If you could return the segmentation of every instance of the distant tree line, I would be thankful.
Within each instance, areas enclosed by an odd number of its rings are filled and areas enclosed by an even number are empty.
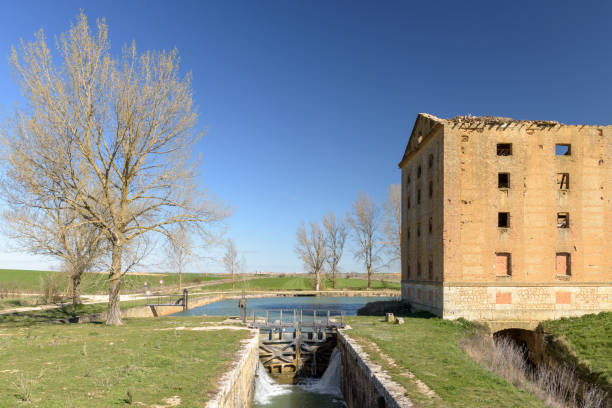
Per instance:
[[[347,212],[345,218],[337,218],[332,211],[323,217],[322,222],[312,221],[308,223],[302,222],[297,230],[295,251],[302,261],[307,272],[314,274],[315,280],[314,286],[317,291],[321,289],[321,275],[327,267],[331,277],[333,288],[336,288],[336,280],[339,263],[342,257],[347,239],[352,240],[354,257],[362,262],[368,277],[368,290],[372,287],[372,276],[374,272],[383,266],[388,266],[400,259],[401,225],[401,191],[399,185],[391,185],[386,198],[381,207],[376,204],[375,200],[362,191],[354,201],[351,210]]]

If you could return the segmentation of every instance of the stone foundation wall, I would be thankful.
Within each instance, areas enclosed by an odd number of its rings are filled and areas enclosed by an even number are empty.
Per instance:
[[[595,284],[591,285],[579,283],[575,285],[533,284],[509,284],[490,286],[484,284],[445,286],[443,290],[443,318],[454,319],[461,317],[471,320],[482,321],[540,321],[565,317],[580,316],[586,314],[612,310],[612,284]]]
[[[251,330],[253,334],[251,338],[247,340],[237,355],[236,361],[231,369],[220,379],[219,386],[220,389],[214,399],[210,401],[206,404],[206,408],[241,408],[250,407],[254,396],[255,386],[255,375],[259,358],[259,330]]]
[[[413,406],[412,402],[405,396],[403,387],[391,380],[388,374],[379,366],[371,362],[358,344],[344,332],[338,331],[337,346],[342,354],[343,369],[342,390],[348,408],[408,408]]]
[[[402,282],[402,300],[409,302],[412,306],[414,310],[424,310],[440,316],[442,315],[443,295],[443,290],[441,284],[421,283],[409,282]]]

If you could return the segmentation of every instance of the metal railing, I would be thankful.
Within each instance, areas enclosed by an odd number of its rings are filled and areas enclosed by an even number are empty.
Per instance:
[[[345,310],[296,309],[256,309],[252,311],[249,327],[253,328],[278,328],[282,327],[287,328],[293,327],[297,328],[308,327],[345,327],[344,319],[345,315]]]
[[[189,297],[188,290],[184,289],[182,294],[162,294],[161,292],[153,293],[147,292],[147,301],[146,306],[152,306],[156,307],[161,306],[182,306],[183,311],[187,311],[189,304]]]

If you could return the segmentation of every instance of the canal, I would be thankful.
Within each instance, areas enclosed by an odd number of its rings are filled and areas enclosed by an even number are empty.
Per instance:
[[[321,378],[309,378],[298,384],[281,384],[275,381],[274,377],[269,375],[260,363],[258,367],[255,382],[255,395],[253,403],[253,408],[337,408],[346,406],[342,394],[342,365],[341,356],[336,348],[332,354],[328,367]],[[397,300],[391,297],[348,297],[314,296],[298,296],[290,297],[247,298],[247,316],[254,310],[279,309],[342,310],[347,316],[356,315],[359,308],[370,302],[384,300]],[[179,316],[238,316],[240,312],[237,298],[213,303],[175,314]]]

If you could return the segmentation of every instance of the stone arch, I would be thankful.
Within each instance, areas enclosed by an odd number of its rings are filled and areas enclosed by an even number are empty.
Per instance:
[[[543,356],[543,345],[539,333],[533,330],[529,330],[521,328],[504,328],[506,329],[499,330],[493,333],[493,337],[494,341],[498,341],[500,339],[505,338],[510,340],[522,350],[524,350],[526,360],[530,363],[536,365],[542,362]]]

